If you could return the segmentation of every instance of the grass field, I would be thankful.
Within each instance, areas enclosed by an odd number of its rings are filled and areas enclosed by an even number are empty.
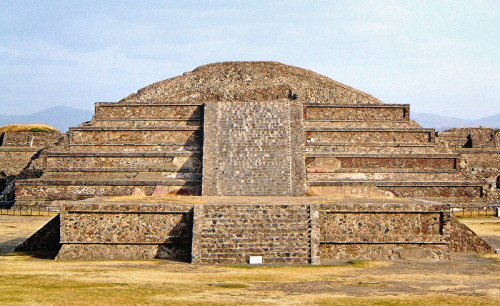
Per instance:
[[[0,127],[0,133],[3,132],[30,132],[28,131],[35,132],[61,132],[56,128],[54,127],[49,125],[43,124],[33,123],[35,124],[15,124],[7,125]]]
[[[243,304],[359,304],[398,305],[464,304],[471,305],[487,304],[500,305],[500,255],[479,256],[474,254],[455,254],[453,262],[414,262],[358,261],[331,266],[309,266],[287,267],[282,266],[232,267],[188,264],[161,260],[143,261],[57,261],[40,259],[12,253],[4,253],[0,258],[0,304],[49,304],[53,305],[124,304],[172,304],[176,305],[195,304],[203,305],[218,304],[236,305]],[[16,227],[25,234],[30,226],[34,228],[43,222],[41,217],[20,217],[16,220],[6,221],[14,216],[0,216],[0,239],[8,234],[11,240],[16,237]],[[474,218],[474,230],[496,235],[500,229],[500,223],[493,222],[496,218],[481,219]],[[10,227],[1,227],[7,223]]]

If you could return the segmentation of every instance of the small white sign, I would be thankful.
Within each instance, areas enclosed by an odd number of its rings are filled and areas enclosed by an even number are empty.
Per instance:
[[[250,256],[249,259],[249,264],[254,265],[262,264],[262,256]]]

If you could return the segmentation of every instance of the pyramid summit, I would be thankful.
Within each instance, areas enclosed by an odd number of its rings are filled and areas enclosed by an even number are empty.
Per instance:
[[[286,100],[290,98],[290,93],[295,94],[300,93],[297,98],[297,102],[306,101],[345,104],[372,103],[377,104],[383,103],[372,96],[306,69],[286,65],[276,62],[223,62],[201,66],[180,76],[154,83],[119,101],[122,103],[142,101],[147,101],[159,103],[170,102],[187,102],[191,103],[213,101],[221,102],[240,101],[259,101]]]

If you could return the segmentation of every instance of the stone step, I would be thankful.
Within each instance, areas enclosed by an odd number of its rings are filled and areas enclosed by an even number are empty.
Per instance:
[[[182,157],[201,156],[201,152],[185,151],[171,151],[149,152],[53,152],[49,151],[46,153],[48,157],[77,157],[111,157],[124,158],[143,157],[147,158],[160,157]]]
[[[308,260],[309,251],[297,252],[284,251],[270,252],[259,251],[253,250],[249,250],[250,253],[253,253],[252,256],[262,256],[268,259],[277,258],[275,259],[282,258],[284,262],[286,259],[290,259],[294,258],[298,260],[303,259],[307,264]],[[216,259],[221,258],[222,260],[226,260],[231,258],[234,259],[240,259],[242,256],[236,253],[223,252],[217,253],[213,253],[207,252],[203,258],[208,259]]]
[[[101,102],[99,103],[95,103],[95,112],[94,119],[156,119],[201,119],[202,115],[203,107],[202,105],[188,104],[157,104],[135,103],[123,103]]]
[[[310,250],[309,248],[305,250],[301,250],[297,252],[290,252],[285,248],[281,248],[271,251],[268,249],[261,247],[257,247],[253,248],[248,246],[247,252],[256,254],[260,254],[267,257],[295,257],[297,258],[301,256],[305,256],[309,255]],[[235,254],[227,252],[227,248],[207,248],[206,250],[207,254],[204,258],[213,258],[224,257],[225,259],[230,258],[239,258],[239,256]]]
[[[29,180],[20,180],[16,182],[16,199],[25,200],[34,200],[38,199],[53,200],[78,200],[93,197],[131,195],[135,188],[142,189],[146,195],[152,195],[155,191],[163,194],[167,193],[188,194],[199,194],[201,181],[194,181],[173,179],[157,180],[55,180],[31,179]]]
[[[305,214],[309,211],[306,209],[290,209],[287,213],[271,210],[252,210],[252,215],[249,217],[248,212],[234,212],[232,211],[224,213],[216,212],[212,214],[206,214],[202,217],[212,219],[214,218],[218,220],[217,222],[228,222],[232,221],[237,220],[242,223],[248,223],[257,221],[266,220],[280,221],[283,218],[287,218],[287,220],[308,220],[301,214]],[[292,215],[297,213],[297,216]]]
[[[90,169],[84,169],[84,171],[79,171],[76,169],[70,169],[73,171],[64,171],[64,169],[56,171],[52,171],[53,169],[44,170],[43,179],[66,180],[118,180],[135,179],[139,180],[148,179],[155,179],[159,180],[168,179],[195,180],[201,180],[201,173],[187,172],[157,171],[134,171],[130,169],[126,169],[126,171],[116,171],[109,169],[93,171]]]
[[[421,198],[479,198],[483,196],[483,185],[477,182],[457,181],[388,181],[366,180],[312,180],[308,182],[310,187],[308,192],[312,195],[323,195],[325,194],[342,196],[349,195],[377,195],[377,189],[391,192],[395,195],[400,197]]]
[[[291,235],[301,235],[299,236],[307,235],[310,228],[309,221],[298,222],[294,222],[295,220],[287,220],[287,228],[268,228],[264,231],[262,230],[261,225],[266,225],[266,222],[262,222],[258,224],[260,226],[254,226],[257,224],[252,224],[253,227],[241,227],[241,224],[239,222],[227,223],[220,223],[219,226],[231,227],[231,233],[224,230],[219,230],[212,228],[204,228],[201,230],[204,237],[220,235],[220,237],[232,237],[243,240],[247,239],[251,239],[255,236],[245,238],[239,237],[235,237],[236,234],[242,234],[248,231],[256,231],[255,235],[259,235],[264,236],[271,232],[282,232],[287,234],[280,238],[288,237],[286,236]],[[212,224],[206,223],[201,223],[205,226],[209,226]],[[282,222],[284,220],[278,220]],[[298,231],[295,234],[294,231]],[[278,238],[272,238],[275,239],[280,239]]]
[[[434,131],[433,129],[426,129],[420,128],[410,129],[375,129],[371,128],[361,129],[347,128],[343,129],[337,128],[310,128],[306,130],[306,145],[321,145],[354,144],[363,145],[367,144],[388,145],[396,146],[400,144],[430,144],[435,142]]]
[[[138,153],[161,152],[165,152],[180,151],[178,152],[190,151],[194,153],[201,152],[202,148],[202,143],[172,144],[154,144],[150,143],[142,144],[133,144],[127,143],[129,144],[70,144],[69,148],[69,152],[74,153]]]
[[[369,184],[379,186],[442,186],[446,187],[447,186],[451,187],[454,186],[462,186],[466,187],[471,186],[482,186],[481,182],[466,182],[468,181],[457,182],[451,181],[453,182],[439,181],[434,182],[422,181],[387,181],[383,182],[375,181],[370,181],[344,180],[332,180],[330,181],[326,180],[324,181],[311,181],[310,184],[312,186],[317,186],[328,185],[333,186],[365,184]]]
[[[41,148],[34,148],[12,147],[10,148],[0,147],[0,171],[4,174],[0,174],[0,177],[13,175],[17,175],[23,171],[29,164],[32,158]]]
[[[390,172],[376,171],[369,173],[360,169],[359,172],[347,172],[349,171],[342,172],[320,173],[307,173],[306,177],[308,181],[337,180],[363,180],[386,181],[447,181],[460,182],[465,179],[463,175],[455,170],[455,172],[445,172],[441,173],[437,172],[412,172],[408,173],[402,172]]]
[[[147,144],[168,144],[172,145],[201,144],[202,140],[201,130],[197,127],[185,127],[171,128],[159,127],[137,128],[133,129],[129,128],[115,128],[80,127],[76,128],[70,128],[70,144],[87,145],[118,144],[123,145],[134,144],[138,144],[142,145]]]
[[[387,158],[429,158],[429,159],[433,158],[437,159],[448,158],[457,158],[461,155],[457,153],[414,153],[406,153],[402,154],[398,153],[383,153],[379,154],[367,153],[362,153],[340,152],[332,152],[330,153],[306,153],[306,157],[326,157],[349,158],[378,158],[382,159]]]
[[[170,128],[179,127],[196,127],[200,128],[202,125],[202,119],[144,119],[124,120],[116,119],[102,120],[98,120],[94,119],[91,124],[92,127],[111,127],[130,128],[137,129],[135,128],[154,127],[166,127]]]
[[[80,153],[49,153],[44,161],[46,168],[50,170],[67,169],[73,171],[81,171],[84,169],[100,169],[111,170],[123,168],[136,171],[138,170],[149,171],[153,169],[182,172],[201,172],[201,154],[197,153],[187,152],[127,152],[120,153],[98,152],[92,153],[88,152]]]
[[[346,129],[344,128],[358,129],[370,127],[370,128],[387,129],[394,129],[417,128],[421,128],[416,122],[412,121],[360,121],[338,120],[318,120],[314,121],[303,121],[305,130],[312,128],[327,128]]]
[[[278,256],[280,257],[265,256],[265,253],[263,259],[263,264],[282,264],[286,265],[291,264],[306,264],[310,263],[309,259],[303,256],[293,257],[288,256],[284,257]],[[227,265],[236,264],[243,264],[248,263],[248,258],[242,257],[228,258],[230,257],[224,257],[224,255],[218,255],[217,258],[205,258],[207,257],[200,258],[200,262],[208,264],[229,264]]]
[[[435,170],[440,172],[442,170],[452,170],[457,169],[457,164],[458,154],[371,154],[363,153],[359,154],[345,153],[331,153],[327,154],[315,153],[308,153],[306,159],[307,172],[336,172],[340,169],[356,169],[355,171],[368,169],[376,169],[383,173],[385,169],[391,170],[406,169],[411,172],[419,172],[419,170]]]
[[[207,243],[203,243],[202,242],[201,247],[206,248],[226,248],[226,252],[228,248],[247,247],[260,247],[265,248],[274,247],[277,249],[275,250],[283,249],[287,249],[278,246],[271,239],[268,241],[261,241],[260,238],[258,242],[236,242],[228,241],[224,240],[223,242],[217,241],[219,242]],[[308,241],[304,242],[303,250],[308,249],[310,249],[310,246],[308,242],[306,242]]]
[[[393,143],[391,144],[373,144],[367,143],[361,144],[339,143],[335,144],[327,143],[320,144],[317,143],[313,144],[306,144],[305,150],[306,154],[317,154],[340,153],[360,153],[383,154],[416,154],[437,153],[439,152],[434,143],[424,144]]]
[[[304,117],[305,121],[320,120],[340,120],[363,121],[409,121],[410,115],[410,106],[407,104],[344,104],[327,105],[323,104],[314,104],[310,103],[304,105]]]
[[[4,132],[0,134],[2,139],[1,144],[2,147],[31,147],[42,148],[49,145],[56,143],[62,135],[62,134],[55,132]]]

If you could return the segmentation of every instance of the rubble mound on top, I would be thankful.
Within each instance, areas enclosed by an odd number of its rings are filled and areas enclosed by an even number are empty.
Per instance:
[[[201,66],[180,76],[157,82],[141,89],[136,93],[130,95],[119,102],[126,103],[134,102],[153,103],[163,103],[168,102],[179,103],[201,103],[209,101],[256,101],[285,100],[290,99],[299,101],[337,103],[341,104],[382,104],[382,102],[370,95],[335,81],[312,71],[275,62],[224,62]]]

